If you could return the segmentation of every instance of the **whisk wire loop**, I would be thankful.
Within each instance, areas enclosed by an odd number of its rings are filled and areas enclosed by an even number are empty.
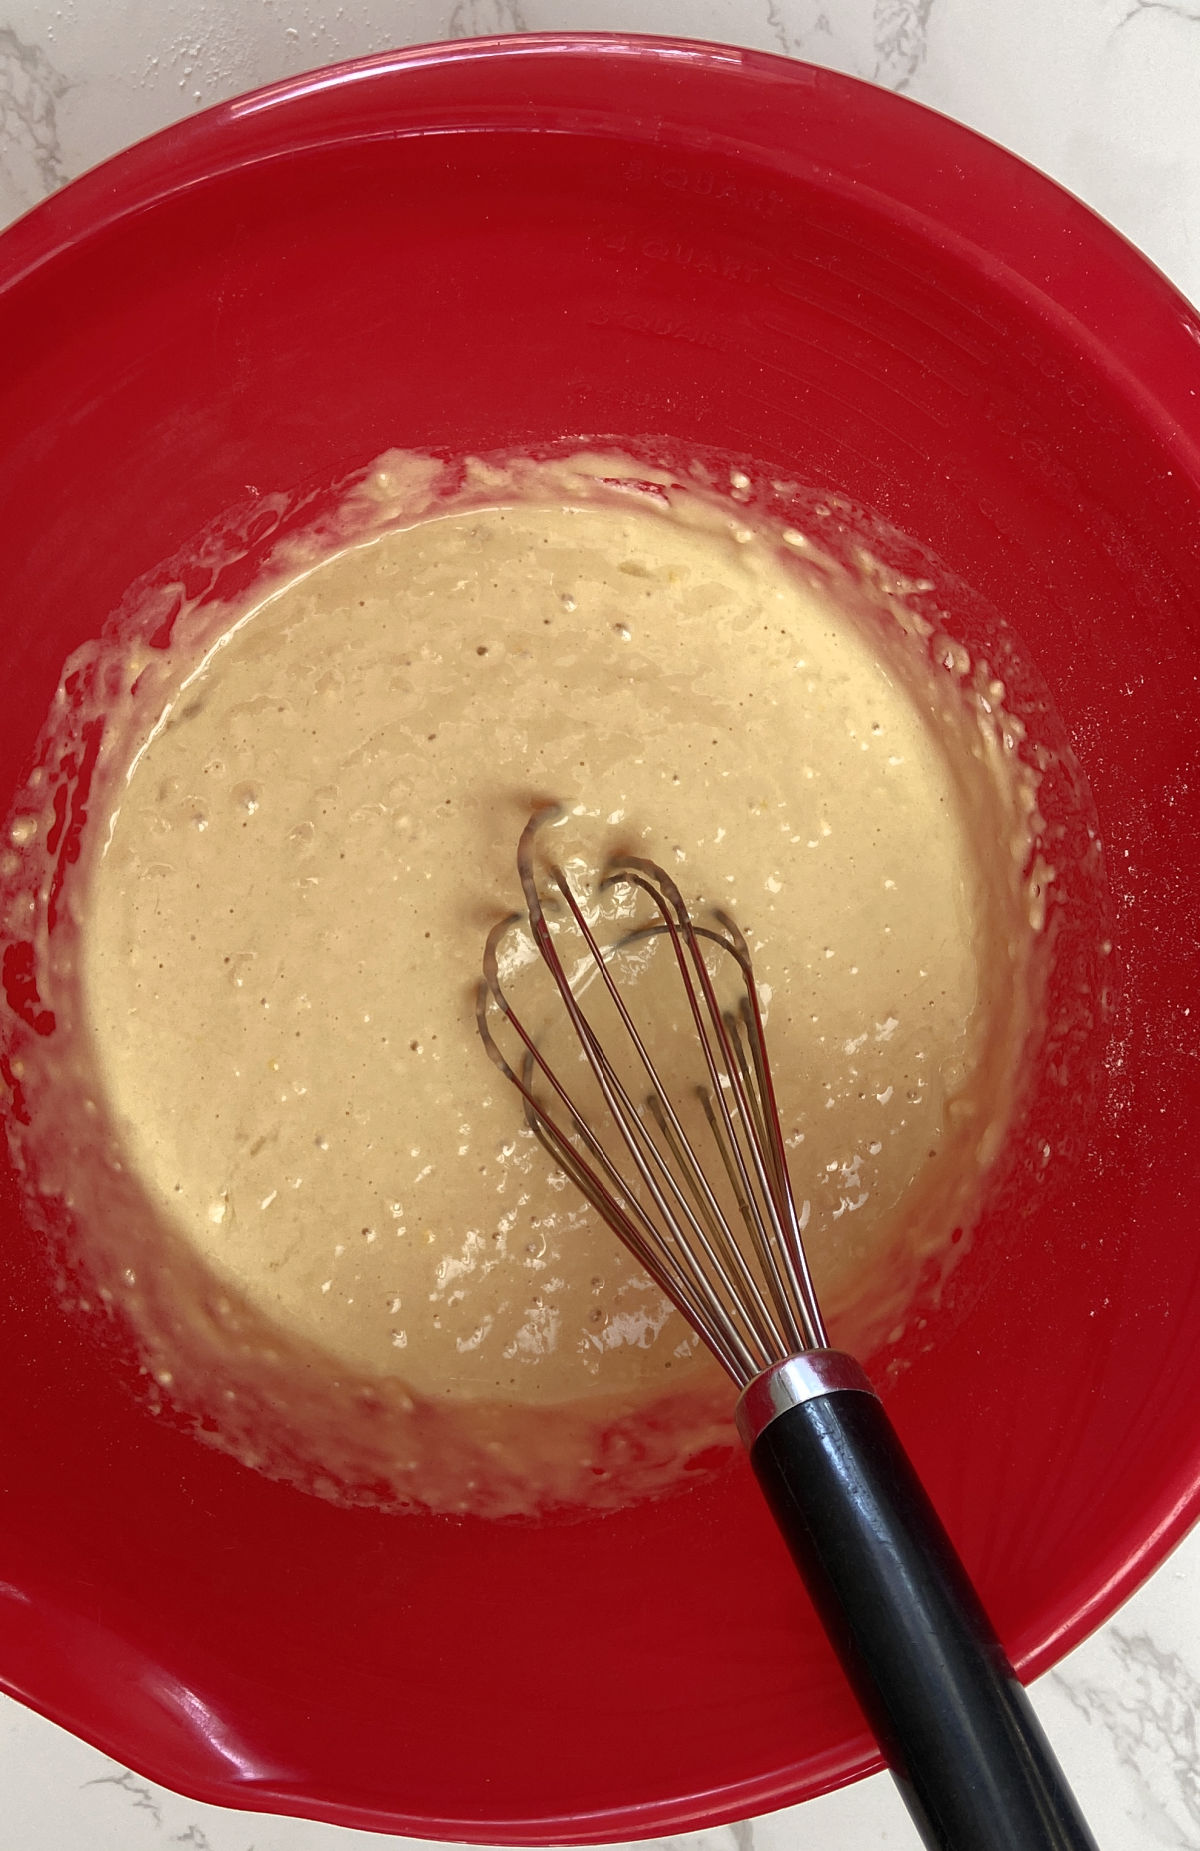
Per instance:
[[[527,1124],[557,1164],[700,1332],[739,1386],[788,1355],[826,1342],[800,1238],[809,1208],[798,1214],[788,1174],[749,947],[735,924],[715,913],[716,929],[694,923],[676,883],[655,863],[631,855],[612,862],[600,884],[601,892],[622,882],[649,897],[657,918],[602,946],[564,870],[548,863],[544,876],[560,897],[586,955],[573,981],[556,944],[534,862],[536,834],[558,809],[544,805],[527,824],[518,847],[518,866],[534,947],[551,977],[628,1169],[553,1067],[505,993],[499,974],[499,943],[523,919],[506,919],[488,937],[477,1007],[479,1031],[493,1061],[522,1095]],[[708,1083],[692,1087],[719,1153],[729,1193],[721,1200],[613,972],[620,955],[649,940],[667,939]],[[650,1089],[642,1105],[634,1100],[628,1069],[613,1058],[581,997],[597,977]],[[737,1012],[721,1009],[706,945],[733,961],[743,992]],[[518,1074],[493,1036],[490,1014],[494,1006],[524,1047]]]
[[[477,997],[477,1021],[482,1040],[492,1060],[522,1095],[527,1122],[546,1150],[647,1269],[680,1310],[697,1324],[735,1381],[742,1382],[762,1366],[734,1328],[726,1328],[710,1314],[711,1287],[690,1247],[680,1242],[673,1253],[626,1184],[606,1150],[509,1003],[499,982],[497,945],[519,919],[515,916],[493,928],[484,953],[484,978]],[[486,1011],[493,1001],[526,1048],[521,1075],[513,1070],[491,1032]],[[532,1089],[535,1067],[555,1093],[596,1168],[592,1170]],[[548,966],[564,999],[570,998],[568,1012],[585,1052],[596,1042],[588,1021],[576,1005],[564,970],[550,940]],[[603,1051],[593,1045],[593,1054],[603,1062]]]
[[[733,921],[721,911],[714,914],[721,934],[695,927],[677,885],[655,863],[628,856],[615,865],[607,879],[632,878],[656,904],[670,933],[702,1044],[724,1135],[710,1114],[710,1122],[758,1258],[771,1283],[773,1297],[787,1327],[787,1352],[825,1345],[825,1334],[799,1236],[801,1229],[788,1176],[749,946]],[[740,1009],[755,1068],[753,1082],[735,1017],[722,1010],[699,946],[701,936],[720,945],[740,966],[745,987]],[[679,940],[683,934],[703,992],[707,1023],[691,985]],[[710,1023],[720,1048],[721,1066],[714,1058],[708,1032]],[[746,1158],[754,1170],[757,1189],[751,1184]]]
[[[552,878],[564,894],[576,924],[649,1079],[656,1112],[670,1127],[672,1144],[692,1190],[699,1195],[704,1213],[697,1218],[674,1175],[624,1091],[620,1090],[623,1112],[614,1115],[637,1161],[636,1148],[644,1144],[652,1156],[678,1208],[702,1246],[725,1295],[749,1294],[742,1311],[753,1326],[767,1367],[781,1340],[778,1326],[715,1195],[608,965],[561,870],[553,869]],[[720,1086],[704,1022],[675,922],[663,908],[663,916],[701,1042],[712,1083]],[[679,1240],[672,1222],[668,1220],[677,1247],[687,1253],[688,1242]],[[623,877],[625,864],[608,875],[608,882]],[[703,961],[694,944],[688,947],[703,970]],[[707,1226],[718,1234],[715,1242],[709,1239]],[[608,1064],[601,1048],[598,1056]],[[636,885],[645,886],[635,875]]]
[[[780,1282],[771,1249],[770,1231],[760,1210],[760,1193],[769,1199],[763,1167],[756,1157],[753,1116],[737,1073],[735,1055],[699,942],[703,936],[728,953],[732,948],[718,935],[695,927],[674,882],[656,865],[629,858],[613,867],[607,880],[627,879],[647,893],[659,911],[665,932],[669,935],[708,1072],[710,1091],[700,1090],[701,1100],[755,1256],[773,1288],[773,1302],[782,1315],[783,1331],[766,1308],[754,1274],[746,1264],[736,1235],[724,1224],[756,1309],[762,1310],[769,1324],[771,1348],[766,1365],[778,1357],[804,1345]],[[745,1151],[747,1144],[760,1188],[756,1193]],[[703,1167],[695,1163],[703,1181]]]
[[[671,1169],[656,1146],[571,985],[549,928],[533,868],[533,840],[543,818],[536,815],[523,833],[518,848],[518,866],[535,943],[554,980],[580,1044],[614,1122],[662,1220],[662,1228],[641,1217],[657,1265],[647,1267],[662,1285],[665,1278],[677,1284],[679,1269],[707,1300],[718,1306],[736,1302],[739,1290],[750,1295],[743,1320],[751,1325],[751,1344],[734,1324],[725,1333],[753,1373],[768,1365],[778,1352],[779,1334],[753,1275],[699,1164],[601,949],[562,870],[552,867],[548,874],[565,901],[589,955],[591,969],[599,975],[652,1086],[654,1094],[686,1150],[709,1213],[724,1237],[712,1242],[701,1219],[694,1214]],[[718,1296],[691,1242],[680,1234],[677,1219],[680,1214],[716,1276]],[[675,939],[678,963],[692,997],[690,980]],[[571,1107],[573,1122],[583,1122],[577,1108]],[[539,1052],[537,1059],[543,1073],[549,1071]],[[732,1261],[733,1277],[721,1251]],[[534,1111],[544,1119],[534,1098]]]

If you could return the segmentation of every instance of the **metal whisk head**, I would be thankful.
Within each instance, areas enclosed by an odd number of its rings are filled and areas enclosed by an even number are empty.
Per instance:
[[[624,855],[607,866],[593,897],[625,888],[644,918],[602,944],[563,868],[547,861],[540,881],[535,867],[536,833],[562,813],[549,804],[536,811],[521,836],[516,860],[528,911],[498,923],[487,939],[477,1012],[480,1034],[492,1060],[522,1095],[527,1123],[547,1151],[703,1338],[740,1388],[777,1361],[827,1343],[801,1240],[809,1205],[796,1210],[766,1051],[758,990],[746,941],[732,919],[715,910],[706,924],[695,924],[676,885],[659,865]],[[504,940],[526,927],[563,1008],[538,1034],[516,1011],[499,972]],[[663,1037],[663,985],[671,985],[674,1031]],[[494,1025],[521,1045],[510,1063],[496,1037]],[[662,949],[670,975],[647,968],[646,953]],[[561,1059],[556,1051],[564,1016],[569,1029]]]

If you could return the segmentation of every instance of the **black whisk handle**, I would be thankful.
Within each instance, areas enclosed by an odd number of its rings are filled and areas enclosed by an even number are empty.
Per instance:
[[[1097,1847],[982,1605],[870,1382],[853,1359],[835,1351],[812,1351],[756,1378],[743,1397],[737,1416],[760,1485],[925,1844],[940,1851],[1097,1851]]]

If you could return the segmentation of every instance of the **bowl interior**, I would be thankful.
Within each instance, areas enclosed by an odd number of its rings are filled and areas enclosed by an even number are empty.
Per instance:
[[[1198,947],[1192,894],[1200,812],[1192,708],[1200,585],[1200,331],[1179,298],[1114,234],[1032,171],[926,110],[836,76],[762,56],[667,43],[525,39],[399,54],[296,83],[193,119],[71,187],[0,239],[0,584],[0,793],[17,787],[66,653],[97,631],[136,579],[189,549],[219,515],[272,523],[270,495],[320,495],[390,445],[452,453],[555,445],[573,434],[614,436],[680,460],[708,446],[841,496],[891,524],[1025,639],[1092,782],[1116,909],[1106,1055],[1096,1069],[1100,1005],[1090,983],[1041,1076],[1025,1149],[888,1404],[1019,1666],[1040,1670],[1110,1609],[1192,1518],[1200,1463],[1200,1245],[1195,1241]],[[518,1842],[626,1837],[704,1825],[810,1795],[874,1764],[871,1743],[745,1469],[648,1508],[545,1526],[391,1517],[333,1508],[257,1477],[146,1413],[121,1344],[63,1311],[10,1174],[1,1181],[0,1393],[6,1517],[0,1529],[0,1682],[151,1776],[204,1798],[434,1836]],[[1085,967],[1101,923],[1087,912],[1061,923]]]

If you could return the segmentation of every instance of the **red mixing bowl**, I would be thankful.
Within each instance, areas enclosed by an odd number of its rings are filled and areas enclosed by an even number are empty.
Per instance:
[[[1115,919],[1110,1041],[1099,1063],[1094,1022],[1040,1067],[1037,1158],[996,1201],[888,1403],[1020,1670],[1038,1673],[1114,1609],[1186,1528],[1200,1497],[1200,1239],[1197,622],[1200,611],[1200,323],[1158,274],[1086,209],[996,147],[907,100],[786,60],[695,43],[537,36],[408,50],[313,75],[202,114],[119,157],[49,200],[0,239],[0,798],[19,784],[66,653],[99,630],[128,587],[223,513],[274,491],[320,490],[393,444],[453,453],[533,447],[581,432],[732,452],[872,508],[1022,634],[1090,777],[1111,870]],[[334,1508],[249,1472],[148,1412],[122,1339],[63,1309],[11,1174],[0,1195],[0,1681],[7,1690],[147,1775],[205,1800],[457,1840],[589,1842],[698,1827],[798,1800],[876,1767],[876,1753],[744,1467],[651,1506],[572,1522],[492,1524]]]

